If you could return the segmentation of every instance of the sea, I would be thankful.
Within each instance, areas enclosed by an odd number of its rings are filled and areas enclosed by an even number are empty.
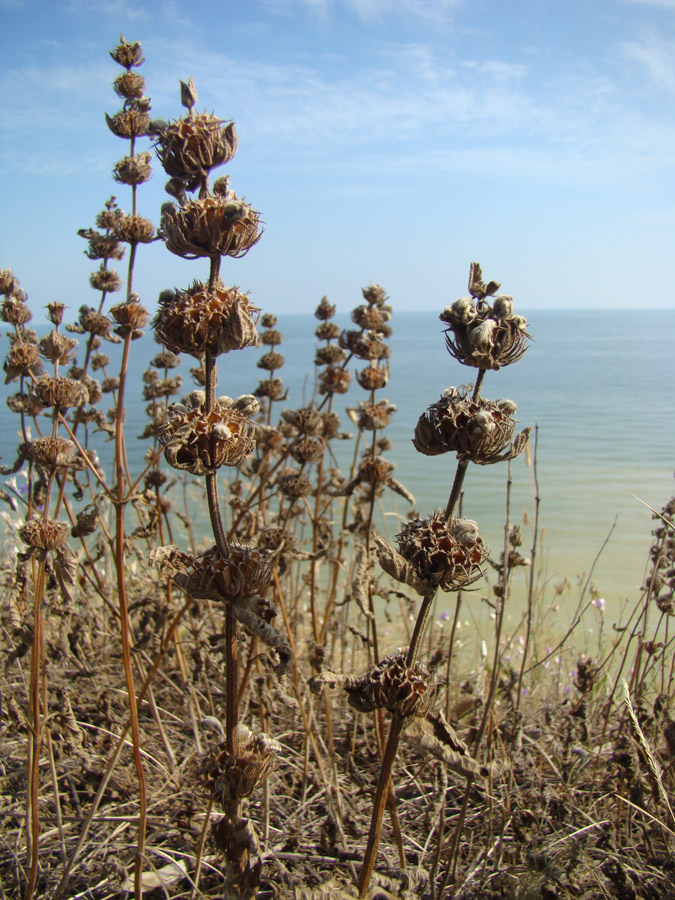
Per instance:
[[[461,515],[477,521],[486,542],[497,557],[503,544],[505,521],[523,528],[522,556],[530,557],[538,482],[539,530],[535,568],[539,587],[574,604],[585,584],[592,582],[596,594],[617,617],[640,597],[655,521],[647,505],[659,511],[675,491],[675,309],[656,310],[525,310],[531,343],[523,359],[499,371],[486,373],[482,394],[491,399],[510,399],[516,403],[519,427],[532,426],[530,451],[512,462],[509,501],[507,509],[507,463],[469,467],[464,486]],[[456,465],[453,453],[429,458],[416,452],[411,439],[418,417],[449,387],[473,382],[475,371],[461,365],[448,354],[438,312],[393,312],[390,381],[376,399],[386,398],[398,408],[386,433],[393,445],[386,456],[398,466],[395,475],[415,496],[415,509],[424,515],[446,504]],[[310,315],[279,315],[277,327],[283,336],[284,367],[278,372],[289,392],[278,408],[299,408],[315,396],[314,361],[316,320]],[[131,471],[141,471],[147,443],[136,438],[145,425],[145,403],[142,398],[142,372],[159,348],[150,332],[132,344],[126,427]],[[218,393],[233,396],[251,392],[267,374],[255,366],[264,349],[251,348],[220,357]],[[1,387],[0,465],[13,463],[17,441],[18,418],[5,407],[5,397],[19,389],[16,383]],[[399,497],[383,497],[382,528],[395,535],[410,507]],[[347,395],[335,398],[338,413],[366,397],[355,382]],[[193,388],[189,370],[194,360],[186,359],[178,371],[183,373],[185,392]],[[113,359],[108,374],[114,374],[120,348],[106,344],[103,350]],[[196,530],[205,530],[204,506],[199,503],[194,513]],[[355,427],[343,411],[343,430],[355,432]],[[336,323],[349,328],[349,315],[336,316]],[[340,461],[347,465],[353,450],[345,451]],[[100,445],[103,462],[110,445]]]

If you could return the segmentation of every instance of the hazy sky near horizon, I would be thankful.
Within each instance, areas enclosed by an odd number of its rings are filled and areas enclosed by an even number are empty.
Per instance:
[[[51,0],[0,0],[0,85],[1,157],[0,266],[13,268],[35,310],[55,299],[75,308],[98,299],[87,283],[92,267],[76,229],[89,226],[111,193],[128,208],[128,189],[114,183],[109,172],[129,146],[109,132],[103,116],[121,107],[110,83],[122,70],[107,55],[120,35],[142,42],[147,61],[142,67],[154,116],[169,119],[180,115],[178,80],[193,76],[199,92],[198,107],[236,121],[240,148],[227,170],[235,190],[261,211],[267,231],[245,259],[224,262],[223,278],[251,292],[257,305],[274,312],[310,312],[325,293],[344,312],[359,302],[361,285],[381,282],[397,309],[439,309],[465,293],[469,262],[477,260],[523,308],[674,307],[675,143],[675,0],[219,0]],[[165,287],[183,287],[208,273],[207,261],[185,262],[157,245],[140,249],[136,287],[149,307]],[[154,178],[139,190],[139,212],[158,223],[165,176],[156,162]]]

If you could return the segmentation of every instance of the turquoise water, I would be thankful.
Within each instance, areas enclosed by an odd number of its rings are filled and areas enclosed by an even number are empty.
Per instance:
[[[543,576],[555,583],[587,572],[616,520],[614,530],[592,576],[596,587],[609,602],[636,597],[641,583],[653,525],[650,512],[632,496],[636,495],[658,510],[675,491],[675,364],[675,311],[552,311],[534,310],[528,314],[533,341],[526,356],[517,364],[486,376],[482,393],[491,399],[508,398],[517,403],[520,426],[539,424],[538,465],[541,503],[540,524],[545,530],[541,559]],[[452,456],[427,458],[417,453],[410,442],[417,417],[449,386],[473,380],[473,372],[454,361],[447,353],[437,312],[394,313],[390,382],[377,398],[386,397],[399,408],[387,433],[395,445],[388,455],[398,466],[396,474],[416,496],[416,508],[424,513],[445,504],[454,472]],[[281,407],[297,408],[313,396],[314,319],[310,316],[281,316],[278,325],[285,338],[280,348],[287,361],[280,374],[291,393]],[[506,464],[470,468],[465,482],[464,515],[477,520],[490,547],[501,547],[505,505]],[[140,374],[158,349],[150,334],[133,345],[127,421],[132,469],[140,470],[146,445],[134,437],[146,424]],[[262,350],[251,349],[220,358],[219,393],[237,394],[251,391],[265,373],[255,367]],[[522,456],[514,462],[510,521],[521,523],[534,512],[533,470]],[[1,462],[13,461],[18,419],[4,407],[4,398],[18,389],[15,384],[2,387],[3,425],[0,434]],[[358,386],[338,402],[338,410],[365,397]],[[397,497],[396,510],[405,514],[406,504]],[[395,533],[398,521],[393,515],[386,520]],[[116,348],[105,346],[103,350],[115,360]],[[343,415],[343,428],[353,431],[352,423]],[[347,326],[348,316],[337,316],[338,323]],[[526,548],[532,538],[526,528]]]

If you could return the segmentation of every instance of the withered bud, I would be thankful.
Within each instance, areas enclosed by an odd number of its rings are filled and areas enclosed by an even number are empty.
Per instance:
[[[389,377],[389,370],[388,366],[372,365],[357,372],[356,377],[358,384],[365,390],[371,391],[381,389],[387,385]]]
[[[257,362],[257,367],[269,371],[274,371],[283,367],[285,360],[283,355],[274,351],[270,351],[262,356]]]
[[[383,307],[388,299],[388,296],[380,284],[373,284],[361,289],[363,296],[367,303],[372,306]]]
[[[57,436],[39,438],[28,445],[27,458],[50,470],[70,466],[74,463],[77,455],[75,445],[71,440]]]
[[[187,83],[180,80],[181,94],[181,104],[189,110],[191,111],[198,101],[198,93],[192,76],[190,76]]]
[[[413,716],[425,716],[431,706],[433,695],[431,690],[432,678],[430,671],[421,662],[407,663],[407,653],[405,649],[401,649],[377,663],[362,678],[346,680],[345,688],[349,696],[349,704],[360,712],[369,712],[379,708],[385,708],[390,712],[406,718]]]
[[[277,323],[277,318],[274,314],[268,313],[264,313],[261,318],[260,323],[262,328],[274,328]]]

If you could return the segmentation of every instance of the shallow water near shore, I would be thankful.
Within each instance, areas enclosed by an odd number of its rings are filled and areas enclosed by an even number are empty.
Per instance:
[[[539,524],[544,533],[537,567],[552,586],[568,578],[573,585],[588,572],[607,537],[607,543],[594,569],[593,582],[615,616],[624,601],[638,598],[654,524],[650,513],[633,494],[658,510],[675,491],[673,472],[675,465],[675,374],[671,356],[675,340],[675,310],[621,311],[532,311],[526,312],[533,341],[526,355],[519,363],[486,375],[482,393],[491,399],[508,398],[517,402],[520,427],[538,425],[537,467],[541,502]],[[387,433],[394,445],[387,456],[398,465],[396,476],[416,495],[416,509],[423,514],[445,505],[454,473],[453,456],[425,457],[415,451],[410,438],[419,415],[449,386],[470,382],[476,374],[448,356],[437,312],[397,313],[394,308],[390,382],[377,398],[386,397],[398,407]],[[280,349],[287,361],[280,374],[290,394],[277,408],[297,408],[312,398],[314,387],[315,318],[305,315],[279,315],[278,327],[285,339]],[[471,466],[465,482],[462,515],[477,520],[496,557],[502,544],[506,504],[506,464],[483,467]],[[145,403],[142,399],[142,371],[158,349],[150,332],[132,345],[127,429],[131,470],[140,471],[147,444],[135,438],[145,425]],[[528,556],[534,507],[534,470],[524,454],[512,463],[510,523],[523,525],[525,541],[521,551]],[[219,358],[219,393],[236,394],[251,392],[265,373],[255,367],[262,350],[251,349]],[[5,409],[0,437],[2,464],[14,462],[19,418]],[[383,499],[391,535],[409,509],[403,500],[386,493]],[[356,431],[342,409],[364,398],[364,392],[354,385],[347,396],[335,398],[345,431]],[[102,349],[113,359],[108,374],[114,374],[119,348],[107,345]],[[184,389],[190,390],[189,368],[195,361],[183,361]],[[16,383],[2,387],[2,402],[19,388]],[[354,448],[350,442],[339,462],[348,465]],[[196,532],[206,532],[207,522],[195,520]],[[564,595],[571,604],[578,594],[576,588]],[[343,314],[335,320],[346,327],[349,317]],[[100,444],[101,457],[105,460],[106,444]]]

